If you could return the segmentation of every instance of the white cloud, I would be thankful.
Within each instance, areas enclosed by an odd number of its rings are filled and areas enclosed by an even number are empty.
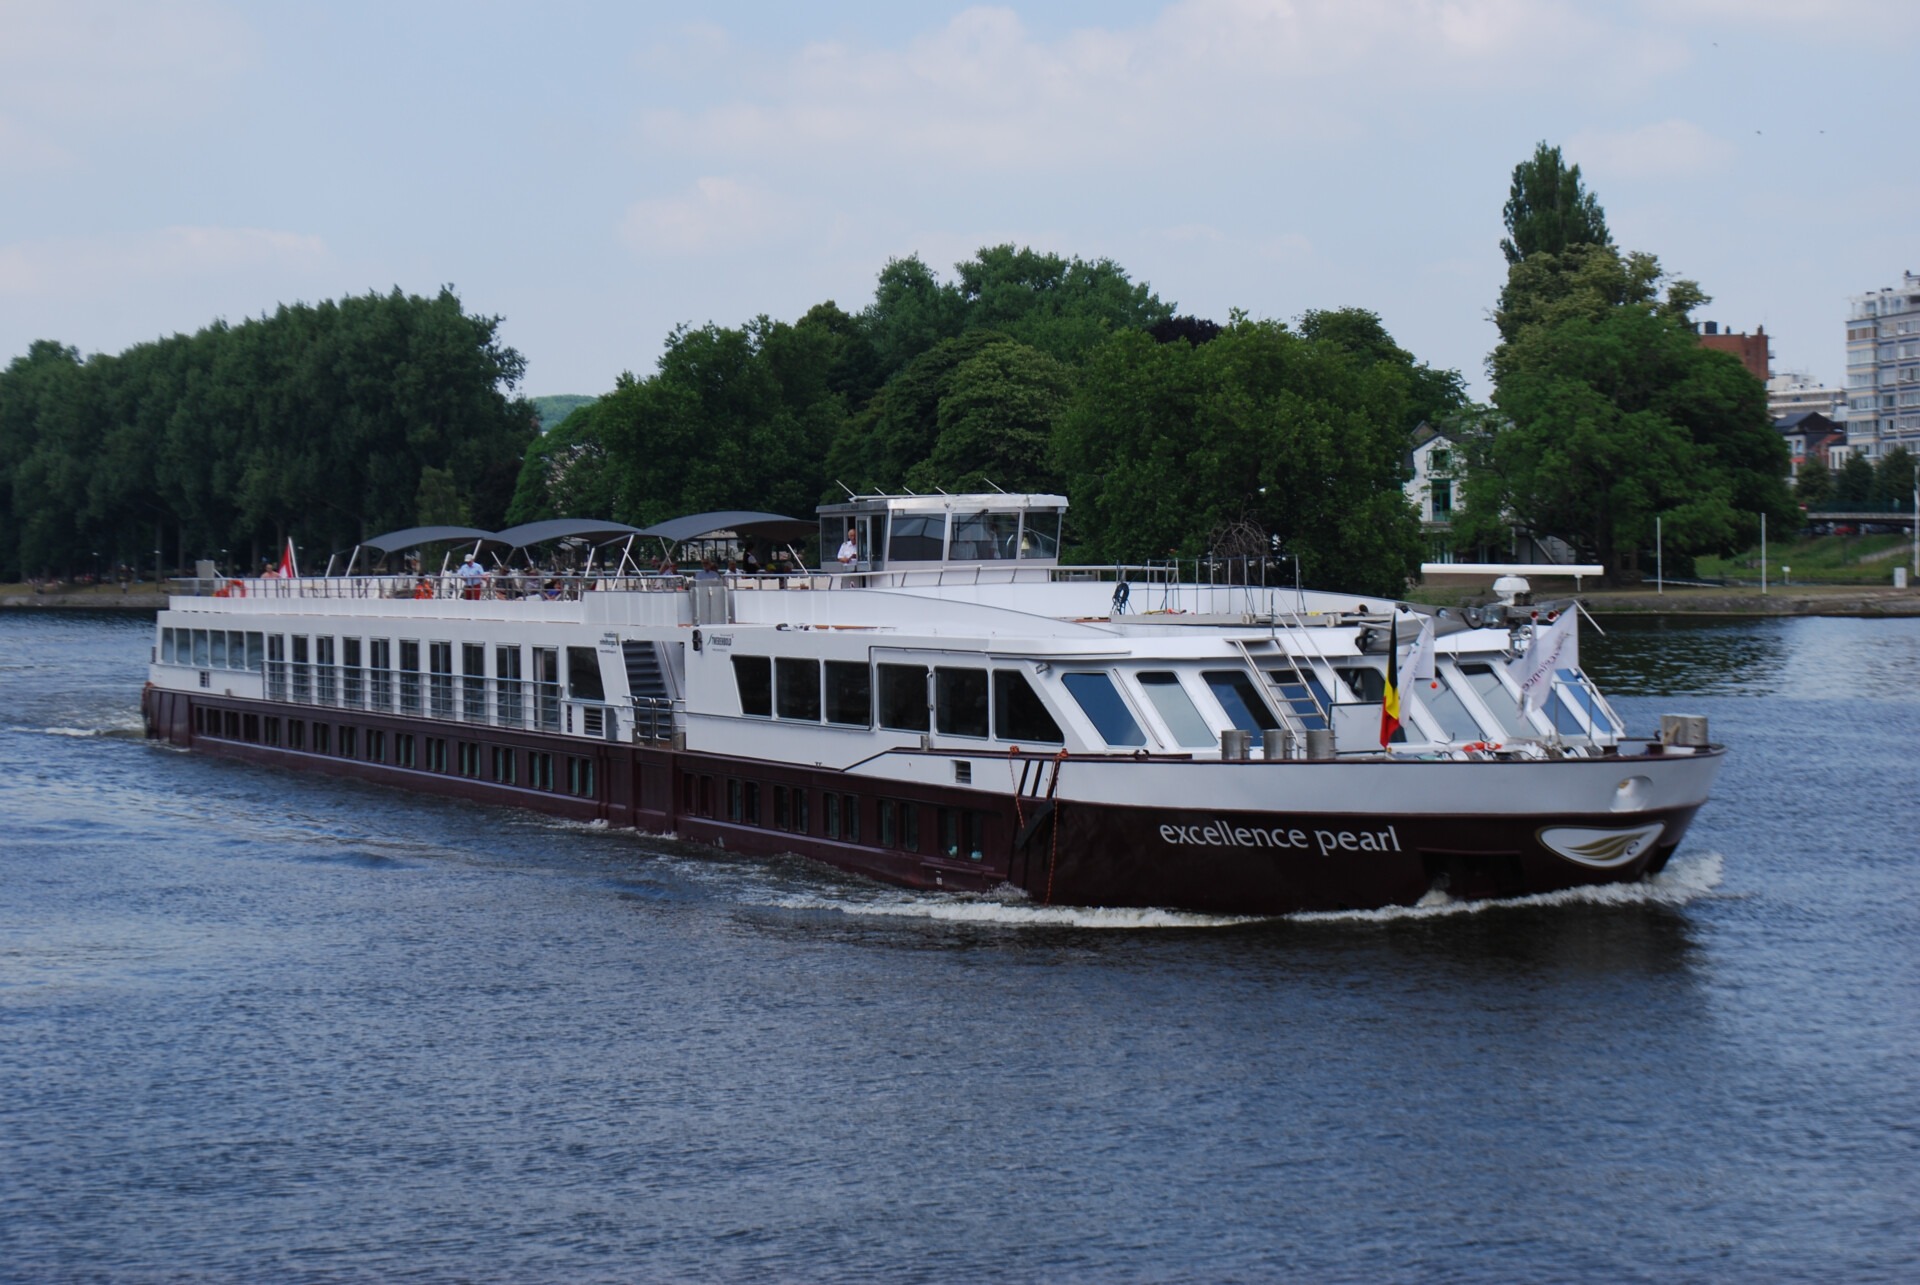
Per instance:
[[[1139,27],[1078,30],[1051,41],[1035,38],[1011,8],[976,7],[897,48],[857,48],[834,42],[812,44],[720,106],[703,110],[659,109],[641,115],[642,137],[657,148],[797,163],[931,164],[964,173],[1095,167],[1191,153],[1229,136],[1241,147],[1264,140],[1354,138],[1424,96],[1443,91],[1495,98],[1529,86],[1617,95],[1686,63],[1685,43],[1653,31],[1628,29],[1567,0],[1182,0]]]
[[[138,4],[120,4],[97,0],[0,0],[0,112],[36,120],[48,129],[101,124],[135,124],[199,113],[214,104],[232,78],[256,58],[252,32],[225,9],[201,0],[144,0]]]
[[[311,273],[325,264],[328,249],[319,237],[289,232],[248,228],[174,227],[121,238],[53,238],[0,246],[0,296],[61,296],[98,289],[115,290],[128,285],[156,281],[179,281],[266,270]]]
[[[670,197],[644,199],[629,205],[621,226],[621,238],[636,252],[644,256],[662,253],[695,254],[737,251],[765,246],[797,234],[796,217],[790,203],[762,189],[724,177],[702,177],[687,191]]]
[[[1725,171],[1738,151],[1733,144],[1686,120],[1671,119],[1628,131],[1585,131],[1570,138],[1563,151],[1568,160],[1580,164],[1590,179],[1614,176],[1630,179],[1659,178],[1708,178]]]

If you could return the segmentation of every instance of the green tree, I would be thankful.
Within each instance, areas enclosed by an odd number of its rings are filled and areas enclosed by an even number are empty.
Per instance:
[[[1806,511],[1813,512],[1826,508],[1833,496],[1835,481],[1833,473],[1822,456],[1810,455],[1801,465],[1794,487],[1794,498]]]
[[[1180,339],[1162,345],[1140,330],[1120,333],[1092,352],[1057,436],[1060,463],[1070,482],[1084,557],[1120,561],[1200,553],[1207,533],[1231,521],[1255,522],[1298,558],[1308,584],[1397,596],[1418,567],[1422,550],[1417,519],[1401,489],[1406,477],[1404,424],[1409,406],[1409,373],[1384,361],[1365,363],[1340,343],[1303,338],[1281,323],[1236,317],[1216,338],[1197,348]]]
[[[1500,244],[1509,266],[1542,252],[1558,255],[1575,245],[1611,245],[1611,237],[1596,197],[1583,189],[1579,167],[1565,165],[1559,148],[1542,141],[1531,158],[1516,165],[1503,217],[1509,235]]]
[[[1912,503],[1915,480],[1915,464],[1913,455],[1905,445],[1896,445],[1884,453],[1874,470],[1872,500],[1878,506],[1889,509],[1907,507]]]
[[[1408,388],[1407,421],[1402,426],[1409,434],[1423,422],[1437,422],[1466,406],[1467,401],[1463,379],[1457,371],[1436,369],[1421,363],[1392,339],[1376,313],[1356,307],[1331,310],[1310,310],[1300,317],[1297,332],[1310,341],[1329,343],[1343,348],[1369,367],[1380,367],[1405,378]]]
[[[1470,461],[1463,514],[1455,516],[1455,530],[1469,542],[1500,543],[1503,526],[1516,521],[1537,534],[1559,537],[1613,574],[1635,574],[1638,551],[1651,543],[1654,517],[1663,517],[1667,540],[1683,552],[1732,551],[1756,539],[1760,513],[1791,525],[1798,511],[1785,487],[1788,453],[1767,415],[1763,388],[1732,356],[1701,348],[1686,317],[1687,304],[1702,297],[1692,283],[1679,283],[1664,298],[1652,291],[1662,277],[1650,256],[1621,257],[1605,247],[1588,247],[1574,281],[1587,283],[1540,308],[1496,354],[1498,421],[1464,443]],[[1510,270],[1510,279],[1528,269],[1524,262]]]
[[[1835,481],[1833,502],[1837,509],[1861,509],[1871,503],[1874,489],[1875,473],[1873,465],[1860,454],[1852,453],[1838,471]]]
[[[983,344],[974,354],[952,368],[942,387],[935,413],[938,434],[928,458],[908,471],[908,483],[916,489],[982,490],[988,484],[1015,491],[1051,492],[1061,484],[1052,467],[1053,433],[1070,400],[1073,380],[1069,368],[1039,350],[1009,339]]]

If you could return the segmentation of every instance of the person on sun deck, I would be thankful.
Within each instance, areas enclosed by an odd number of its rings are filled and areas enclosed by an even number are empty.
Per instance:
[[[851,570],[859,559],[859,550],[857,532],[856,528],[850,526],[847,531],[846,537],[837,554],[837,561],[844,567]]]

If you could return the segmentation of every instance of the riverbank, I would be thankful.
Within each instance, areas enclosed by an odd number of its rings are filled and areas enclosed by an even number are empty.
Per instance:
[[[1771,585],[1764,594],[1758,586],[1667,586],[1662,593],[1646,585],[1633,588],[1587,590],[1578,595],[1583,605],[1594,615],[1709,615],[1758,617],[1813,616],[1874,618],[1920,616],[1920,590],[1887,586],[1829,585]]]
[[[133,585],[125,592],[116,584],[81,586],[64,586],[37,592],[28,584],[0,584],[0,609],[39,610],[67,609],[129,611],[152,613],[166,608],[167,594],[148,585]]]

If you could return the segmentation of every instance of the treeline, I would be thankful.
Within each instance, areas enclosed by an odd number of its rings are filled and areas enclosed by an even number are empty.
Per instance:
[[[1183,316],[1116,265],[1001,246],[984,249],[945,281],[915,257],[888,264],[869,303],[856,314],[823,302],[792,323],[761,317],[737,327],[683,327],[673,334],[654,374],[622,377],[611,392],[571,415],[529,451],[508,520],[591,513],[644,525],[679,513],[738,507],[802,514],[848,490],[1056,490],[1071,496],[1070,539],[1078,558],[1105,561],[1192,555],[1248,530],[1297,559],[1306,582],[1397,594],[1422,557],[1418,521],[1402,494],[1410,429],[1465,404],[1458,374],[1430,369],[1395,344],[1374,315],[1357,309],[1308,313],[1294,326],[1235,314],[1225,325]]]
[[[1838,469],[1832,469],[1818,456],[1810,456],[1801,467],[1794,490],[1797,501],[1810,512],[1827,509],[1881,511],[1907,508],[1914,502],[1915,462],[1912,453],[1904,446],[1894,446],[1875,463],[1858,454],[1850,454]]]
[[[504,519],[523,458],[537,431],[533,408],[510,395],[525,371],[522,356],[497,340],[498,318],[468,315],[450,289],[432,298],[394,293],[280,307],[273,315],[135,346],[118,355],[83,357],[74,349],[42,340],[0,372],[0,580],[124,563],[151,571],[157,557],[171,568],[225,553],[229,565],[258,565],[291,533],[309,564],[372,534],[425,522],[497,524]]]

